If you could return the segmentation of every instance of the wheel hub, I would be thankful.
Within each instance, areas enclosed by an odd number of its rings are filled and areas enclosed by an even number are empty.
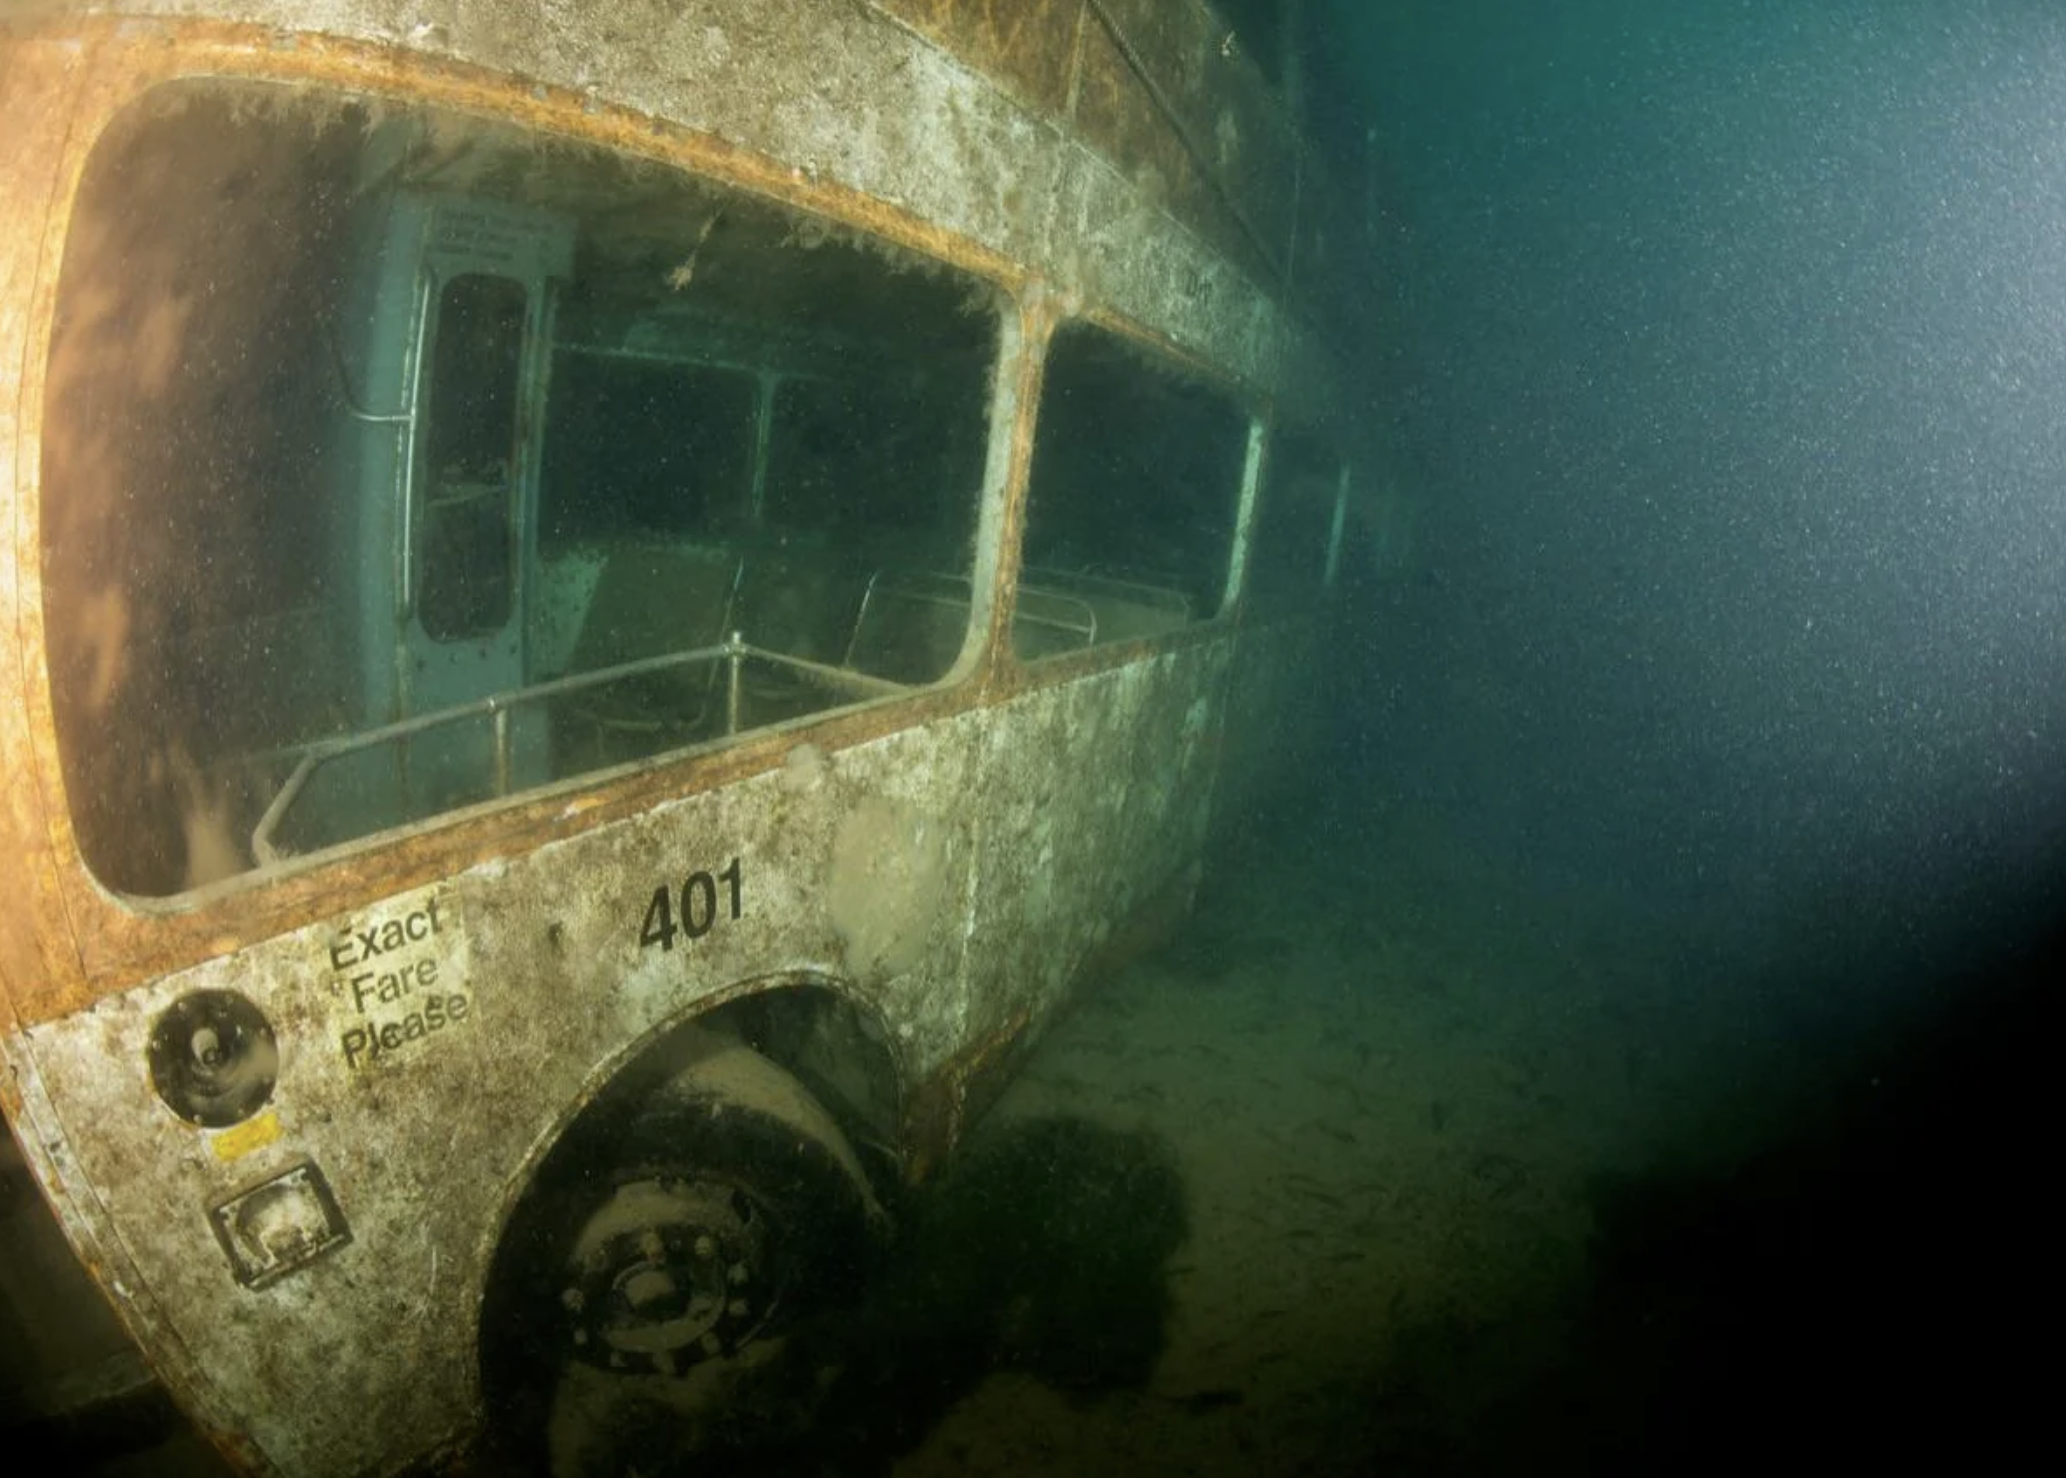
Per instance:
[[[621,1184],[587,1221],[570,1254],[561,1301],[569,1316],[573,1350],[584,1360],[608,1369],[672,1374],[703,1359],[731,1354],[754,1335],[772,1308],[763,1220],[737,1187],[709,1181],[650,1178]]]

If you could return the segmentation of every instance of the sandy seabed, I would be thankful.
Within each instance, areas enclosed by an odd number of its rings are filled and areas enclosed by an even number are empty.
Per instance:
[[[965,1395],[894,1469],[900,1478],[968,1474],[1464,1472],[1588,1466],[1603,1423],[1612,1425],[1576,1355],[1600,1187],[1637,1174],[1726,1103],[1739,1044],[1725,1019],[1704,1025],[1673,984],[1691,946],[1680,927],[1638,917],[1609,895],[1551,891],[1428,834],[1345,865],[1288,837],[1255,841],[1241,872],[1276,879],[1266,893],[1210,884],[1181,936],[1094,994],[1051,1029],[982,1129],[1055,1114],[1149,1135],[1168,1145],[1185,1185],[1189,1233],[1167,1264],[1169,1302],[1161,1353],[1138,1388],[1071,1394],[1007,1367]]]

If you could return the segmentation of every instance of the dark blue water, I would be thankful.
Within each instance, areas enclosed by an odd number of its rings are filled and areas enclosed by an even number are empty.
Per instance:
[[[2038,1280],[2028,1177],[2048,1130],[2040,1042],[2056,984],[2066,813],[2066,656],[2060,620],[2066,508],[2066,7],[2025,0],[1601,0],[1546,6],[1500,0],[1322,3],[1338,147],[1361,156],[1390,228],[1372,290],[1388,330],[1362,357],[1390,474],[1414,495],[1415,557],[1366,603],[1363,685],[1341,722],[1369,847],[1413,813],[1545,884],[1585,878],[1682,927],[1692,947],[1676,982],[1688,1017],[1717,1003],[1829,1091],[1820,1109],[1777,1124],[1702,1193],[1612,1196],[1600,1200],[1602,1286],[1637,1268],[1711,1336],[1712,1359],[1658,1354],[1658,1457],[1692,1460],[1732,1411],[1739,1435],[1805,1422],[1828,1440],[1874,1405],[1909,1411],[1932,1437],[2030,1416],[2018,1399],[2013,1329]],[[1898,1427],[1857,1426],[1854,1455],[1899,1451]],[[1830,1393],[1876,1386],[1875,1403]],[[1753,1049],[1742,1091],[1760,1091]]]
[[[1847,924],[1884,973],[1998,939],[2049,899],[2066,803],[2066,662],[2059,635],[2066,534],[2066,254],[2066,9],[2024,0],[1532,5],[1410,2],[1325,7],[1345,139],[1366,128],[1398,258],[1378,292],[1395,332],[1369,355],[1389,459],[1416,506],[1416,556],[1369,632],[1379,676],[1347,727],[1371,761],[1370,782],[1430,796],[1496,845],[1554,867],[1616,877],[1670,905],[1736,914],[1747,953],[1789,949]]]

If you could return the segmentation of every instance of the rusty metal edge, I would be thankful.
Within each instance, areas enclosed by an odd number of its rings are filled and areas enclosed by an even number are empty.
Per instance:
[[[1106,982],[1168,940],[1192,909],[1201,872],[1195,863],[1143,901],[1074,969],[1056,1005],[1043,1012],[1037,1026],[1031,1008],[1020,1006],[1002,1024],[967,1044],[932,1076],[912,1088],[905,1116],[905,1143],[910,1158],[906,1179],[919,1184],[952,1154],[966,1131],[995,1103],[1041,1037]]]
[[[116,1316],[167,1384],[178,1389],[180,1404],[199,1435],[239,1472],[262,1473],[272,1470],[254,1441],[238,1432],[225,1413],[213,1387],[175,1331],[163,1320],[119,1241],[104,1240],[94,1229],[110,1221],[90,1182],[72,1162],[67,1133],[21,1036],[9,1034],[0,1038],[0,1112],[73,1251]]]

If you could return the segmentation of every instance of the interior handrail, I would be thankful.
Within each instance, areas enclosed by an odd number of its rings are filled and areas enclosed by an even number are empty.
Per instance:
[[[1014,622],[1065,632],[1081,638],[1081,644],[1087,647],[1097,645],[1098,614],[1095,607],[1080,595],[1034,583],[1023,583],[1019,586],[1013,616]],[[1044,610],[1038,607],[1043,601],[1049,606]]]
[[[751,645],[737,634],[718,644],[647,657],[550,680],[394,721],[361,733],[316,740],[300,748],[298,761],[253,828],[250,848],[260,868],[284,861],[273,837],[319,767],[338,758],[404,740],[436,728],[486,717],[494,724],[496,796],[510,791],[510,742],[508,715],[514,709],[636,677],[703,662],[759,660],[782,666],[860,698],[895,696],[910,691],[909,685]]]
[[[1191,600],[1183,591],[1161,584],[1088,570],[1075,571],[1029,566],[1023,572],[1027,584],[1045,587],[1054,595],[1074,591],[1108,595],[1141,605],[1171,611],[1190,619]]]

